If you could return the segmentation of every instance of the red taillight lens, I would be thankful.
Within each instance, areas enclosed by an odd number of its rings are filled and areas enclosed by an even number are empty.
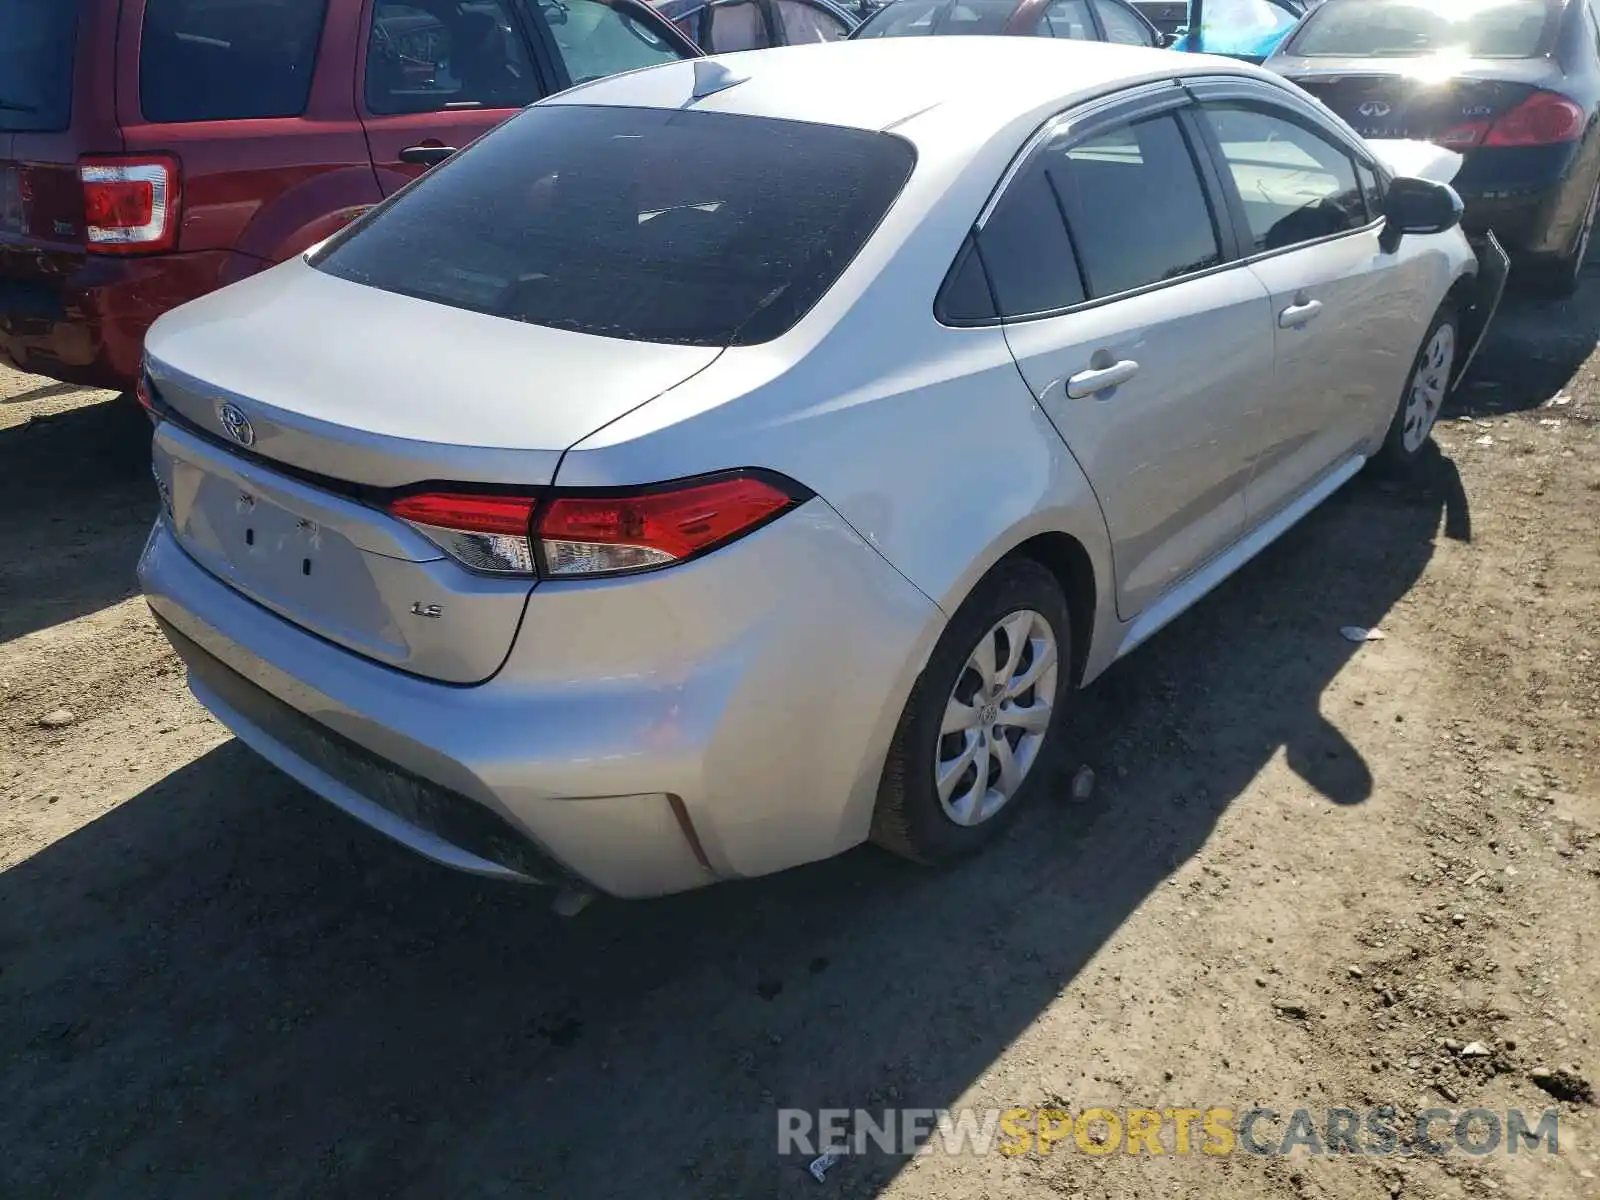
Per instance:
[[[399,498],[388,507],[391,514],[411,524],[458,561],[475,570],[515,574],[533,574],[536,544],[545,574],[561,579],[621,574],[665,566],[714,550],[756,529],[810,495],[786,480],[760,473],[736,472],[725,475],[603,495],[558,494],[543,500],[525,496],[495,496],[464,493],[425,493]]]
[[[154,397],[152,385],[148,374],[141,371],[135,390],[135,398],[141,407],[153,423],[159,423],[160,417]]]
[[[497,573],[532,574],[534,565],[530,539],[531,517],[536,500],[532,497],[479,495],[451,493],[426,493],[399,498],[390,505],[391,514],[412,524],[453,557],[472,569]]]
[[[1555,93],[1539,91],[1491,123],[1481,143],[1486,146],[1524,146],[1553,144],[1576,140],[1582,133],[1585,123],[1584,110],[1575,102]]]
[[[78,166],[83,192],[88,249],[104,253],[144,253],[171,250],[176,245],[180,194],[180,176],[177,161],[167,156],[145,156],[133,158],[84,158]]]

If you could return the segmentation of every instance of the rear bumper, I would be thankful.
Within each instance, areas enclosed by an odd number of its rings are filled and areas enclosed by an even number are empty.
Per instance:
[[[573,877],[612,895],[638,898],[684,890],[725,878],[759,875],[829,856],[865,840],[887,745],[918,669],[943,623],[942,615],[822,502],[815,500],[726,550],[655,575],[598,584],[541,584],[504,669],[490,682],[466,688],[422,680],[329,645],[240,596],[198,567],[159,521],[140,561],[140,578],[152,609],[186,661],[193,693],[248,744],[302,783],[372,827],[440,863],[486,875],[546,881]]]
[[[249,256],[222,250],[144,257],[87,256],[72,274],[45,278],[0,277],[0,359],[22,370],[79,385],[126,390],[136,383],[145,334],[160,314],[260,269],[264,264]]]
[[[1471,150],[1453,184],[1465,203],[1463,226],[1472,237],[1492,231],[1513,260],[1555,258],[1571,250],[1595,183],[1591,173],[1583,172],[1576,148],[1558,147]]]

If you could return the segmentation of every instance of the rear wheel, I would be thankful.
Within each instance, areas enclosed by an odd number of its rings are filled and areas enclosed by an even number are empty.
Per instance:
[[[886,763],[874,817],[872,840],[886,849],[919,862],[936,863],[961,857],[985,846],[1043,784],[1056,743],[1060,701],[1068,685],[1071,629],[1065,599],[1054,575],[1033,560],[1022,558],[1003,561],[978,587],[947,626],[908,701]]]
[[[1460,346],[1459,319],[1454,307],[1447,303],[1439,310],[1425,335],[1393,417],[1384,444],[1373,461],[1378,468],[1398,471],[1411,467],[1422,454],[1450,388]]]

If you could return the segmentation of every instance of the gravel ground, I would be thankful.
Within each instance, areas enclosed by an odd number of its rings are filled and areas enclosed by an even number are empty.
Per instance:
[[[574,920],[551,916],[546,893],[460,878],[390,847],[252,757],[186,695],[182,670],[134,593],[132,569],[154,508],[142,417],[105,396],[0,373],[0,1077],[0,1195],[24,1197],[468,1196],[773,1197],[1517,1197],[1539,1200],[1600,1197],[1600,1115],[1584,1085],[1600,1079],[1600,604],[1600,280],[1565,305],[1513,301],[1414,484],[1357,481],[1207,601],[1099,682],[1078,702],[1072,759],[1097,771],[1092,797],[1040,805],[983,859],[943,873],[916,870],[868,850],[782,876],[644,904],[599,903]],[[1087,1154],[1069,1137],[1048,1155],[850,1156],[815,1183],[800,1154],[778,1155],[777,1108],[1045,1106],[1068,1109],[1369,1107],[1560,1111],[1558,1154]],[[1342,626],[1382,627],[1386,638],[1356,646],[1338,634]]]

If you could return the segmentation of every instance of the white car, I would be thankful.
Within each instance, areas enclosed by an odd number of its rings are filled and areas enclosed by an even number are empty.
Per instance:
[[[1050,39],[932,37],[794,47],[651,68],[580,87],[535,105],[307,255],[166,315],[149,334],[143,396],[155,419],[155,467],[165,505],[139,567],[150,604],[187,663],[193,692],[248,744],[336,805],[428,856],[463,869],[642,897],[765,873],[835,854],[866,840],[930,863],[976,850],[1043,787],[1070,696],[1215,586],[1373,459],[1401,468],[1416,458],[1498,295],[1504,258],[1485,271],[1458,227],[1460,202],[1444,182],[1399,178],[1349,129],[1288,83],[1232,60]],[[1413,170],[1447,176],[1452,154],[1411,146]]]

